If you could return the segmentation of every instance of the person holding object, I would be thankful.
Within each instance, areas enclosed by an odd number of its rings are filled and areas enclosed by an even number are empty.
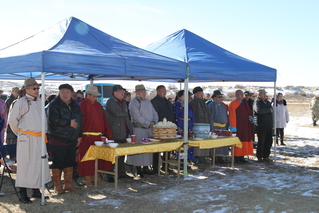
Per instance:
[[[258,162],[263,162],[263,161],[267,163],[272,162],[272,161],[273,160],[269,159],[270,151],[272,144],[273,119],[273,112],[274,112],[270,102],[267,100],[266,95],[267,92],[263,89],[259,89],[261,90],[258,90],[258,99],[254,101],[253,110],[258,139],[257,151],[256,155],[258,159]]]
[[[41,193],[39,189],[42,185],[51,181],[51,177],[47,158],[42,159],[41,155],[42,151],[42,125],[45,125],[45,131],[47,128],[47,123],[42,124],[42,115],[43,105],[39,97],[39,91],[41,84],[38,84],[34,78],[24,80],[24,88],[26,91],[26,96],[23,97],[16,102],[12,109],[8,120],[12,130],[17,136],[17,164],[16,187],[19,187],[19,195],[21,203],[30,203],[32,202],[27,195],[27,188],[32,188],[32,192],[31,197],[41,198]],[[42,171],[42,161],[45,161],[44,171]],[[42,183],[42,175],[44,175],[44,183]]]
[[[50,103],[47,111],[49,128],[48,127],[49,139],[49,143],[51,146],[51,150],[53,162],[51,166],[55,190],[59,194],[63,193],[65,190],[78,191],[79,189],[74,187],[72,183],[73,179],[73,168],[76,164],[76,146],[81,142],[82,136],[82,114],[81,110],[77,104],[72,98],[74,90],[72,86],[68,84],[63,84],[59,86],[59,95]],[[61,186],[61,176],[63,170],[64,176],[64,190]]]
[[[82,129],[83,133],[81,142],[78,145],[78,174],[85,176],[86,186],[92,186],[92,181],[94,177],[94,160],[81,162],[82,159],[87,151],[91,145],[94,145],[94,141],[100,141],[103,135],[107,138],[112,138],[113,134],[105,115],[102,105],[96,101],[97,97],[101,96],[96,86],[89,86],[86,92],[86,96],[84,100],[79,103],[83,116],[82,123]],[[102,160],[98,160],[98,169],[101,170],[108,171],[112,169],[112,163]],[[105,183],[98,177],[97,177],[98,183]]]

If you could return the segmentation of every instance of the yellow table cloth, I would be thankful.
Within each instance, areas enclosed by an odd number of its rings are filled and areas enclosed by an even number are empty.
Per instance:
[[[184,141],[178,141],[176,142],[166,142],[168,143],[160,142],[153,142],[148,144],[136,142],[134,143],[119,143],[119,144],[116,148],[112,148],[106,145],[100,146],[91,145],[86,153],[82,159],[82,161],[86,161],[91,160],[100,159],[112,162],[113,165],[115,162],[115,158],[119,156],[138,154],[147,153],[168,152],[169,151],[175,150],[182,146],[183,142]]]
[[[201,149],[208,149],[221,147],[226,146],[230,146],[234,145],[239,148],[242,148],[242,144],[238,137],[219,137],[215,139],[193,140],[189,140],[188,142],[188,145],[192,147],[198,147]]]

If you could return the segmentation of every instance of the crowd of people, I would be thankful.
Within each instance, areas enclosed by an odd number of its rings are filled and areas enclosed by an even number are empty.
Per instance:
[[[27,188],[32,189],[31,197],[41,198],[40,188],[43,173],[45,182],[51,181],[51,173],[56,193],[60,194],[70,191],[76,191],[80,189],[73,186],[72,181],[73,168],[76,164],[78,174],[85,177],[86,186],[90,187],[94,178],[94,161],[80,162],[91,145],[103,136],[118,143],[125,143],[128,136],[135,135],[137,141],[152,137],[152,127],[157,123],[165,118],[177,125],[179,134],[184,135],[184,106],[186,102],[184,97],[185,91],[181,90],[176,93],[175,100],[166,98],[167,91],[164,85],[159,85],[156,89],[156,96],[150,100],[146,99],[147,91],[144,84],[135,85],[135,97],[131,100],[131,93],[127,92],[121,85],[114,85],[112,89],[112,96],[107,102],[105,110],[96,100],[101,95],[96,86],[89,86],[86,91],[78,90],[76,93],[70,84],[60,84],[58,95],[51,95],[47,100],[45,108],[47,117],[43,118],[41,112],[43,107],[39,94],[40,85],[34,78],[26,79],[22,88],[12,87],[11,95],[6,102],[0,102],[0,126],[1,130],[7,129],[6,144],[17,144],[17,172],[16,185],[19,189],[20,202],[27,203],[32,202],[27,194]],[[263,89],[258,90],[258,97],[253,101],[251,92],[239,90],[235,92],[236,99],[228,105],[223,101],[223,93],[216,89],[212,95],[206,94],[205,98],[202,87],[195,87],[192,92],[188,91],[188,132],[192,134],[192,127],[194,123],[205,123],[210,124],[210,130],[229,130],[236,134],[244,146],[234,149],[236,163],[247,163],[245,156],[253,155],[253,142],[257,133],[258,141],[256,156],[259,162],[272,162],[269,157],[272,140],[274,123],[273,116],[274,110],[273,106],[276,104],[277,115],[276,120],[278,137],[281,145],[284,145],[284,129],[289,120],[287,104],[280,92],[275,99],[270,102],[267,97],[267,92]],[[124,156],[118,159],[118,178],[133,178],[126,174],[125,164],[136,167],[136,176],[152,175],[163,169],[158,164],[158,157],[160,153],[140,154]],[[43,172],[41,165],[42,119],[46,119],[45,125],[47,142],[52,159],[51,172],[46,158],[46,166]],[[201,164],[206,163],[207,157],[212,157],[212,150],[195,148],[193,162]],[[99,159],[98,170],[114,171],[112,163]],[[219,147],[216,152],[223,155],[229,155],[229,147]],[[226,161],[226,157],[218,157],[217,162],[222,163]],[[108,176],[107,181],[114,182],[113,176]],[[98,184],[105,182],[97,177]],[[64,185],[60,182],[63,173]],[[5,141],[1,132],[1,143]]]

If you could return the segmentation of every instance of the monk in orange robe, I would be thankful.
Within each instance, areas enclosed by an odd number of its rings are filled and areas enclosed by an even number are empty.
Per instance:
[[[243,146],[240,148],[235,147],[234,153],[236,162],[243,163],[248,162],[244,158],[245,155],[254,155],[253,148],[253,122],[252,111],[249,106],[248,102],[243,98],[243,92],[240,90],[235,91],[236,99],[229,104],[229,127],[230,131],[236,132],[238,137],[241,141]]]

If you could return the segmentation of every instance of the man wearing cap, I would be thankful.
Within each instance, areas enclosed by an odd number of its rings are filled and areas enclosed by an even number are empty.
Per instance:
[[[254,123],[252,111],[249,106],[247,101],[243,98],[243,94],[242,90],[236,90],[235,95],[236,99],[229,104],[229,127],[230,131],[235,132],[242,143],[242,148],[235,147],[234,151],[235,159],[236,163],[244,163],[248,162],[244,159],[244,156],[249,155],[253,155],[253,121]]]
[[[136,97],[130,102],[129,107],[130,112],[131,116],[131,120],[133,127],[133,134],[136,135],[136,141],[140,141],[144,138],[148,138],[152,137],[152,128],[158,121],[158,115],[150,101],[146,99],[146,90],[143,84],[135,86]],[[141,167],[145,168],[153,164],[153,156],[151,153],[145,154],[127,155],[126,163],[130,165],[136,166],[138,175],[141,177],[145,177],[142,172]]]
[[[7,114],[9,114],[9,111],[10,107],[14,100],[16,100],[18,98],[18,94],[19,88],[17,87],[13,87],[11,91],[11,93],[10,97],[6,100],[6,104]],[[7,130],[6,143],[9,144],[16,144],[17,140],[17,139],[16,135],[12,132],[10,125],[7,126]]]
[[[59,194],[63,193],[65,190],[76,191],[80,189],[74,187],[72,183],[73,168],[76,163],[76,147],[78,143],[80,143],[82,136],[82,114],[81,110],[72,97],[74,90],[72,86],[68,84],[63,84],[59,86],[59,95],[50,103],[47,111],[49,128],[48,130],[49,136],[49,144],[51,145],[52,161],[52,166],[51,166],[55,191]],[[61,176],[63,170],[64,176],[64,191],[61,185]]]
[[[203,99],[204,95],[203,93],[203,89],[200,87],[195,87],[193,90],[194,98],[189,102],[193,110],[196,124],[197,123],[210,123],[210,116],[208,108],[206,104],[205,103],[205,99]],[[199,157],[199,162],[201,163],[205,163],[205,159],[202,157],[207,156],[209,156],[209,149],[203,149],[195,148],[194,155],[198,157]]]
[[[79,108],[80,106],[83,115],[82,126],[83,135],[80,143],[78,146],[78,174],[85,176],[86,184],[88,186],[92,186],[92,181],[94,177],[94,160],[81,162],[82,159],[87,151],[91,145],[94,145],[94,141],[100,141],[103,135],[107,138],[112,138],[113,134],[108,123],[103,109],[101,104],[96,101],[97,97],[101,96],[96,86],[89,86],[86,92],[86,96],[83,101],[79,102]],[[112,163],[103,160],[99,160],[97,169],[107,171],[112,169]],[[98,183],[104,183],[99,178],[98,176]]]
[[[215,90],[212,95],[213,101],[207,105],[210,112],[210,119],[211,131],[218,130],[227,130],[228,128],[228,105],[226,105],[223,101],[223,95],[219,90]],[[216,154],[229,155],[229,151],[228,147],[221,147],[216,149]],[[216,161],[221,163],[224,161],[222,157],[218,157]]]
[[[24,203],[30,203],[32,202],[27,195],[27,188],[32,188],[32,192],[31,196],[33,197],[42,198],[39,189],[42,185],[42,173],[44,176],[44,183],[51,181],[51,177],[47,158],[41,159],[42,147],[42,125],[45,125],[45,129],[47,129],[47,123],[42,124],[42,119],[47,119],[42,117],[43,104],[39,98],[39,87],[42,84],[38,84],[34,78],[24,80],[24,88],[26,91],[26,95],[18,100],[14,105],[10,113],[8,120],[12,130],[18,137],[17,142],[17,164],[16,187],[19,187],[20,201]],[[41,166],[43,161],[45,166],[43,172]]]
[[[174,122],[174,115],[173,106],[170,101],[166,98],[166,94],[167,92],[165,86],[161,85],[158,85],[156,89],[157,95],[151,100],[151,104],[152,102],[154,108],[158,115],[158,120],[162,122],[165,117],[168,121]],[[158,171],[158,157],[159,153],[154,153],[153,156],[153,170],[156,174]]]
[[[128,107],[125,101],[125,93],[123,87],[120,85],[114,85],[112,89],[112,97],[107,101],[106,108],[106,116],[110,126],[113,133],[113,137],[111,139],[118,143],[125,143],[127,138],[129,134],[133,134],[133,130],[132,125],[129,119]],[[118,157],[118,174],[119,178],[128,178],[125,168],[124,160],[125,156]]]
[[[258,159],[258,162],[270,162],[273,160],[269,159],[270,151],[272,144],[273,115],[273,109],[270,102],[267,100],[266,95],[267,92],[263,89],[259,89],[261,90],[258,90],[258,96],[257,100],[255,100],[253,107],[253,111],[255,120],[255,124],[257,132],[258,139],[257,152],[256,154]]]

